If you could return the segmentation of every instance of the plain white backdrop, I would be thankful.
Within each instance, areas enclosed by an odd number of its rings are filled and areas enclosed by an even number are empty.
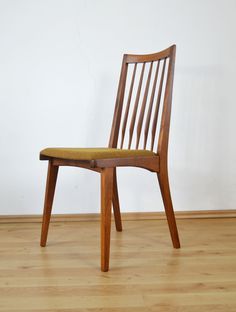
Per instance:
[[[47,163],[38,161],[39,152],[43,147],[56,146],[84,147],[107,146],[108,142],[121,63],[123,53],[147,53],[156,52],[176,42],[177,52],[169,153],[170,179],[175,210],[234,209],[236,200],[236,146],[235,141],[236,125],[235,121],[236,109],[235,93],[236,85],[236,0],[179,0],[174,1],[148,0],[144,1],[134,0],[27,0],[0,0],[0,162],[1,166],[0,181],[0,214],[38,214],[42,212]],[[62,168],[59,174],[53,213],[81,213],[98,212],[100,204],[100,183],[99,174],[76,168]],[[121,208],[122,212],[135,211],[162,211],[163,207],[155,174],[140,169],[119,169],[118,174]]]

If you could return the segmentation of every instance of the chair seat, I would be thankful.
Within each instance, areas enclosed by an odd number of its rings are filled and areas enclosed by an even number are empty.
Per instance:
[[[46,148],[40,152],[40,156],[44,156],[51,158],[55,158],[75,160],[89,160],[100,159],[121,158],[125,158],[139,156],[156,156],[156,154],[149,150],[131,150],[127,149],[107,148]]]

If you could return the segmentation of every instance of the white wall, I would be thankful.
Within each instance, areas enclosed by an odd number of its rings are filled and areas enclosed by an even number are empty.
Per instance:
[[[170,176],[175,210],[234,209],[236,200],[236,148],[235,139],[236,125],[235,121],[236,109],[235,97],[236,73],[236,21],[235,17],[236,1],[194,0],[165,1],[157,0],[103,0],[99,1],[87,0],[27,0],[0,0],[0,162],[1,166],[0,185],[0,214],[39,214],[42,210],[47,164],[38,160],[39,149],[49,146],[107,146],[121,62],[122,53],[146,53],[158,51],[173,43],[177,43],[177,57],[169,156]],[[99,175],[82,169],[61,168],[54,208],[54,213],[82,213],[99,211]],[[118,173],[122,211],[159,211],[163,208],[155,175],[140,169],[120,169]]]

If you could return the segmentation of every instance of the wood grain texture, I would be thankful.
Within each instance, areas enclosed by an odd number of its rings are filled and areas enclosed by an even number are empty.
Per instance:
[[[119,135],[120,121],[122,112],[125,89],[126,79],[128,68],[126,61],[127,56],[125,55],[124,54],[123,58],[120,76],[117,94],[114,112],[111,133],[110,132],[109,146],[110,148],[115,147],[117,146],[118,136]]]
[[[143,123],[144,115],[146,107],[146,105],[149,89],[152,72],[153,63],[152,61],[149,70],[148,77],[146,83],[146,85],[144,94],[141,108],[138,122],[137,127],[137,134],[136,149],[138,149],[139,145],[140,137]]]
[[[136,72],[137,66],[137,62],[134,66],[133,71],[132,78],[130,86],[128,98],[126,106],[124,118],[123,123],[122,130],[121,147],[122,148],[123,146],[125,134],[126,127],[129,113],[130,106],[131,100],[133,89],[134,83]]]
[[[152,92],[151,94],[149,106],[147,115],[145,128],[144,139],[144,144],[143,148],[146,149],[148,135],[150,124],[151,117],[153,105],[154,98],[156,89],[158,74],[160,65],[160,61],[158,61],[155,73],[155,75],[153,83]]]
[[[117,168],[113,169],[113,192],[112,199],[113,211],[115,222],[117,232],[118,231],[122,231],[122,223],[121,218],[120,207],[118,191],[117,178],[116,169]]]
[[[148,156],[138,157],[140,156],[126,158],[122,158],[104,159],[98,159],[94,161],[94,164],[98,169],[99,167],[104,168],[108,167],[109,168],[114,167],[112,168],[119,167],[128,167],[128,166],[141,168],[146,169],[153,172],[158,172],[159,170],[159,156],[158,155],[154,156]]]
[[[44,204],[43,221],[42,219],[41,239],[40,244],[43,248],[46,245],[50,220],[55,190],[57,180],[58,172],[59,167],[52,164],[52,161],[48,161],[48,171],[47,176],[46,187]]]
[[[130,149],[131,147],[133,135],[136,118],[137,113],[138,109],[139,102],[141,91],[143,80],[144,73],[145,67],[145,63],[143,63],[142,68],[141,74],[140,77],[137,91],[134,106],[134,108],[131,121],[130,123],[129,134],[129,141],[128,148]]]
[[[180,247],[177,227],[171,199],[170,188],[168,178],[168,163],[167,159],[168,149],[170,118],[171,108],[176,46],[172,45],[171,47],[158,53],[146,55],[124,55],[122,65],[111,131],[109,143],[109,147],[116,148],[118,143],[119,133],[121,132],[121,145],[122,147],[127,123],[137,64],[140,64],[141,68],[133,109],[130,122],[128,148],[131,148],[134,131],[136,125],[136,149],[138,149],[142,131],[144,118],[146,110],[146,104],[149,97],[149,87],[151,82],[153,63],[157,63],[156,74],[153,83],[157,84],[157,78],[160,62],[162,62],[162,72],[157,93],[157,97],[152,126],[151,151],[153,150],[156,133],[160,103],[162,102],[162,112],[160,126],[160,132],[158,138],[158,149],[155,155],[140,157],[136,156],[124,158],[119,158],[101,159],[91,155],[90,160],[83,159],[79,160],[66,159],[66,156],[58,159],[56,154],[48,156],[41,153],[40,160],[49,160],[48,182],[46,189],[45,201],[42,230],[41,235],[41,246],[45,246],[46,242],[52,207],[53,197],[55,189],[56,177],[58,166],[71,166],[80,167],[96,171],[101,173],[101,270],[105,272],[109,269],[110,234],[111,224],[111,204],[113,200],[114,213],[116,220],[116,230],[121,231],[121,225],[120,215],[118,207],[119,201],[116,183],[114,183],[113,174],[116,167],[125,166],[130,166],[143,168],[158,174],[159,181],[173,245],[176,249]],[[149,126],[151,119],[152,107],[156,90],[156,86],[153,85],[144,133],[144,145],[146,149]],[[135,63],[129,92],[126,110],[125,114],[122,113],[125,95],[128,70],[128,65],[133,62]],[[148,62],[150,63],[147,79],[145,77],[145,69]],[[120,130],[121,121],[123,114],[124,118],[122,133]],[[143,97],[141,107],[139,106],[140,96]],[[145,86],[143,96],[142,93],[143,85]],[[168,68],[166,71],[166,64]],[[139,115],[138,119],[135,118]]]
[[[156,132],[158,117],[160,105],[161,98],[162,94],[164,78],[165,74],[166,63],[166,59],[164,59],[164,63],[163,64],[161,78],[159,87],[157,100],[156,102],[154,115],[152,127],[152,135],[151,146],[151,150],[153,150],[155,141]]]
[[[175,214],[176,219],[197,219],[220,218],[236,218],[236,210],[205,210],[183,211],[176,211]],[[73,222],[96,221],[100,221],[100,213],[79,213],[77,214],[52,214],[51,218],[51,222]],[[125,221],[131,221],[138,220],[136,221],[145,220],[166,220],[166,216],[165,212],[122,212],[122,219]],[[41,223],[42,219],[41,215],[0,215],[0,223]]]
[[[175,218],[172,201],[169,184],[168,173],[166,168],[166,172],[162,170],[159,174],[158,172],[158,179],[163,200],[165,210],[168,224],[169,226],[170,234],[172,239],[173,247],[176,248],[180,248],[180,243],[179,238],[178,231]]]
[[[1,224],[0,231],[0,311],[4,312],[11,311],[64,312],[79,311],[132,312],[136,311],[185,312],[236,312],[236,249],[235,238],[236,219],[198,219],[179,220],[178,224],[182,239],[182,249],[171,249],[169,245],[169,235],[166,221],[147,220],[143,221],[125,221],[125,231],[119,233],[112,227],[111,238],[112,242],[111,259],[112,266],[108,273],[101,273],[98,266],[100,255],[99,222],[65,222],[51,224],[51,238],[47,247],[41,249],[38,245],[38,236],[40,229],[40,224],[36,223],[20,224]]]
[[[146,62],[150,62],[154,60],[156,60],[163,59],[169,56],[172,51],[173,46],[170,47],[162,51],[156,53],[143,55],[128,54],[124,55],[126,56],[126,61],[127,63]]]
[[[113,168],[104,168],[101,173],[101,270],[106,273],[109,269],[110,242],[111,222],[111,210],[113,194],[113,184],[114,186],[113,175],[114,171]]]

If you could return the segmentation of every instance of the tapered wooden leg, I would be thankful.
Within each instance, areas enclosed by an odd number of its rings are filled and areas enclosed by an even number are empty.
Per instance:
[[[113,185],[113,168],[104,168],[101,172],[101,271],[105,272],[109,270],[109,264],[110,246],[110,242],[111,220],[111,207],[112,203]]]
[[[116,168],[114,168],[113,171],[113,198],[112,196],[113,210],[114,216],[116,228],[117,231],[122,231],[122,226],[120,210],[119,199],[118,191],[117,182]]]
[[[41,236],[41,240],[40,244],[43,248],[44,247],[46,246],[48,231],[50,220],[52,207],[56,184],[58,172],[58,166],[53,166],[51,161],[49,161],[47,178],[45,195],[44,208],[42,225]]]
[[[169,228],[172,240],[173,246],[175,248],[180,248],[180,244],[178,232],[174,213],[173,208],[170,190],[169,183],[168,174],[167,170],[161,173],[158,173],[158,178],[161,192],[165,209],[166,214]]]

